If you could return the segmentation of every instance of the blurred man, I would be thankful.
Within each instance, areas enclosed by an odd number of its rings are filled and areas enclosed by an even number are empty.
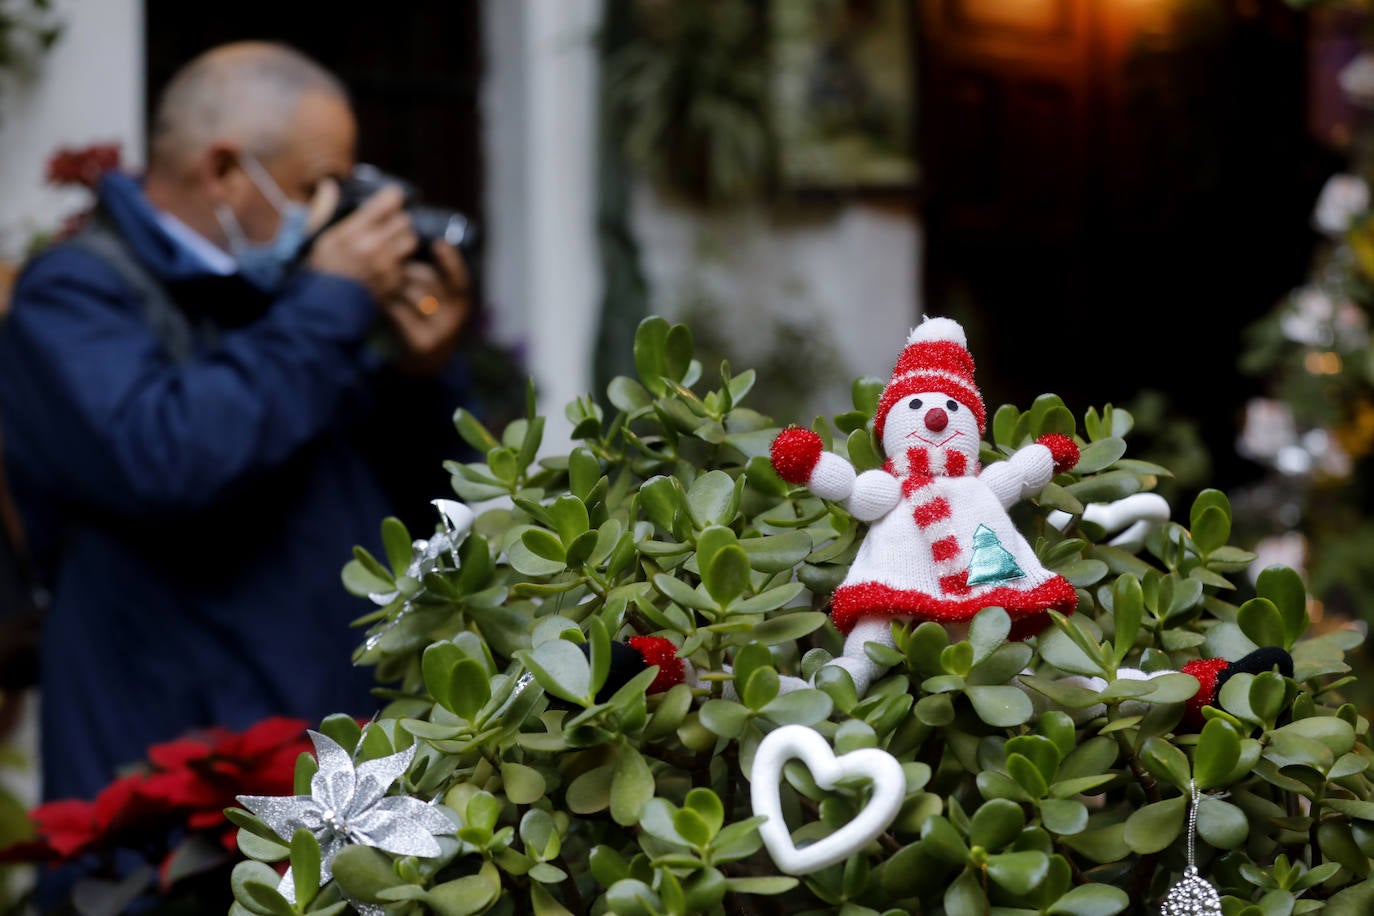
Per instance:
[[[420,448],[467,397],[463,367],[454,356],[468,307],[466,269],[455,249],[436,243],[431,266],[414,257],[418,243],[398,192],[388,187],[321,232],[354,161],[357,126],[344,87],[319,65],[285,46],[249,42],[216,48],[191,62],[170,81],[157,106],[143,180],[116,173],[102,181],[90,230],[41,252],[22,272],[0,332],[0,410],[10,483],[23,517],[31,555],[52,598],[41,649],[42,782],[44,798],[91,797],[152,744],[205,724],[240,728],[274,713],[316,720],[328,713],[372,714],[371,672],[349,664],[360,634],[348,622],[361,610],[341,586],[339,572],[357,543],[376,550],[381,519],[415,508],[397,495],[455,455]]]

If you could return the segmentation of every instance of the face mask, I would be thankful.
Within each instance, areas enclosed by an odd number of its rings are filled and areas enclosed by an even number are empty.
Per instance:
[[[285,283],[289,272],[306,241],[309,209],[306,204],[288,199],[273,178],[254,157],[244,154],[242,164],[250,179],[279,214],[280,222],[276,235],[268,242],[254,243],[248,239],[232,209],[222,203],[216,206],[216,215],[230,243],[230,253],[234,256],[240,276],[265,292],[277,292]]]

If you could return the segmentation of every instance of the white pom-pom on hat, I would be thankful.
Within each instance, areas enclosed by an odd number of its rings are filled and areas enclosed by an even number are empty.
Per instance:
[[[925,316],[921,324],[911,330],[907,339],[908,345],[921,341],[933,341],[942,340],[951,341],[967,349],[967,341],[965,333],[961,325],[953,319],[942,317],[935,317]]]

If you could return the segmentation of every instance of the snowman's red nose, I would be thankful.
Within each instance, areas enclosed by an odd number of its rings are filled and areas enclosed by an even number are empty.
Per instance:
[[[926,428],[934,432],[939,432],[945,429],[948,424],[948,415],[944,409],[938,407],[930,409],[925,415],[924,420]]]

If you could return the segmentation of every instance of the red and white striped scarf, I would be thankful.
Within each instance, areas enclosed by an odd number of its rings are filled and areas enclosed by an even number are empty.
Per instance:
[[[951,509],[947,499],[932,485],[937,477],[975,476],[980,469],[976,458],[971,461],[961,452],[950,449],[915,446],[907,449],[905,453],[887,461],[886,470],[901,480],[902,493],[912,507],[913,518],[930,545],[932,562],[942,592],[955,595],[966,594],[969,590],[967,583],[968,569],[957,562],[962,548],[951,524]]]

